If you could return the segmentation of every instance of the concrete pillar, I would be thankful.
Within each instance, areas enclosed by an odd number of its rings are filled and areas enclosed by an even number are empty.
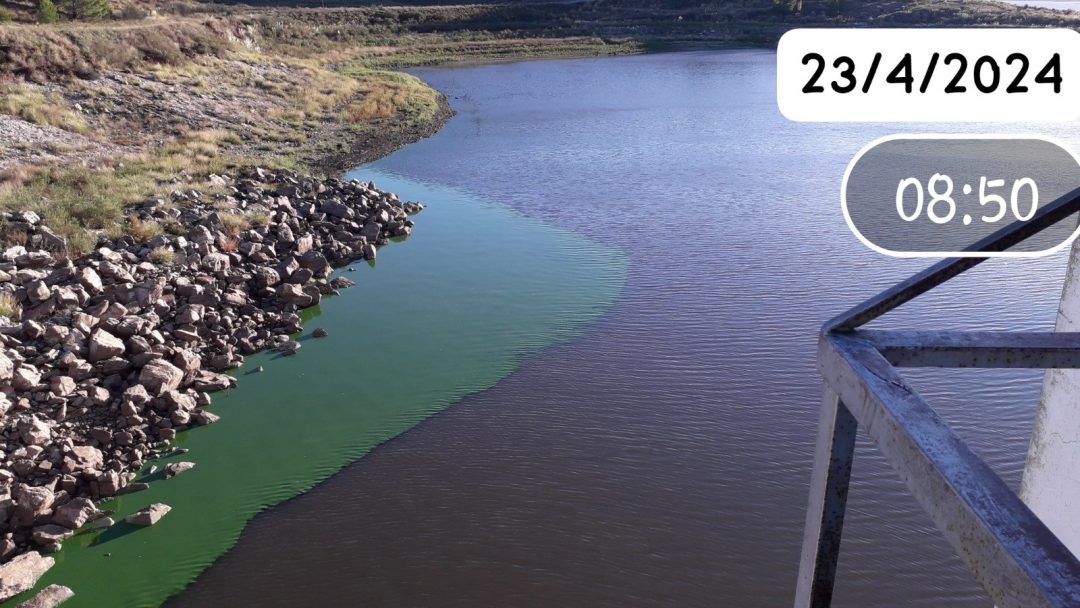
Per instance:
[[[1046,372],[1028,453],[1019,497],[1027,504],[1076,556],[1080,556],[1080,370],[1053,369]],[[1056,331],[1080,332],[1080,238],[1072,246],[1056,323]]]

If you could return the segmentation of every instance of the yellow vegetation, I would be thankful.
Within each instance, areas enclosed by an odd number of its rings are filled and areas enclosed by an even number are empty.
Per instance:
[[[27,84],[21,83],[0,84],[0,113],[13,115],[33,123],[52,126],[73,132],[84,133],[88,129],[86,121],[79,115],[65,106],[63,100],[56,96],[47,97],[39,90]]]
[[[15,297],[9,292],[0,292],[0,315],[16,322],[21,321],[21,307]]]

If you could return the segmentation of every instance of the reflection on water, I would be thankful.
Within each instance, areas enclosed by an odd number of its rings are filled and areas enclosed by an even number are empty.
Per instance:
[[[228,606],[256,600],[263,605],[430,607],[472,606],[685,607],[788,605],[794,589],[820,391],[814,360],[817,330],[823,321],[928,263],[882,257],[864,248],[847,229],[839,209],[839,183],[847,162],[864,144],[899,127],[789,123],[778,114],[774,98],[774,55],[760,50],[520,63],[418,72],[451,97],[459,113],[442,132],[355,174],[395,174],[474,191],[548,222],[622,248],[631,259],[628,280],[615,306],[574,343],[546,350],[487,392],[476,394],[370,454],[325,485],[254,520],[235,549],[205,574],[176,605]],[[871,444],[862,439],[857,454],[835,606],[989,606],[984,595]],[[988,262],[875,324],[894,327],[1041,330],[1052,328],[1066,256]],[[1014,487],[1018,483],[1042,373],[1028,370],[913,370],[908,376],[959,433]],[[1076,145],[1077,128],[1037,127]],[[966,130],[1022,132],[1024,128],[991,126]]]

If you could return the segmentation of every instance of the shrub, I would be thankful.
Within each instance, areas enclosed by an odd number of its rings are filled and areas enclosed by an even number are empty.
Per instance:
[[[129,216],[128,223],[126,229],[126,233],[132,236],[138,242],[145,242],[161,234],[163,230],[160,224],[154,221],[144,221],[135,216]]]
[[[246,213],[246,215],[251,225],[266,225],[270,223],[272,218],[270,214],[266,212],[254,211]]]
[[[61,5],[68,18],[74,20],[93,20],[105,18],[111,16],[111,9],[107,0],[61,0]]]
[[[135,5],[125,5],[115,16],[119,19],[124,20],[141,20],[147,18],[147,13]]]
[[[188,231],[180,222],[170,219],[163,224],[164,231],[172,235],[179,236],[186,235]]]
[[[235,236],[250,228],[250,222],[248,217],[236,214],[221,214],[220,217],[225,233],[231,236]]]
[[[13,20],[13,15],[7,8],[0,7],[0,22],[9,22]]]
[[[37,18],[40,23],[56,23],[59,19],[59,14],[53,0],[39,0],[37,12]]]
[[[62,99],[56,96],[47,97],[40,91],[28,85],[16,83],[0,86],[0,112],[16,116],[32,123],[47,125],[74,132],[82,133],[88,131],[88,125],[80,115],[65,107]]]
[[[12,321],[17,322],[21,319],[21,308],[16,298],[9,292],[5,292],[0,293],[0,316],[8,318]]]
[[[159,247],[152,250],[149,255],[150,260],[156,264],[161,265],[172,265],[175,260],[175,253],[173,250],[163,247]]]

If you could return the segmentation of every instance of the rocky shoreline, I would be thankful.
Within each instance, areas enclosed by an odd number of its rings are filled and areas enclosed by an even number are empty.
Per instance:
[[[6,213],[1,232],[10,244],[0,255],[0,331],[0,558],[0,602],[28,590],[53,563],[47,555],[83,526],[105,527],[113,521],[94,501],[146,488],[132,480],[151,458],[177,453],[171,445],[178,431],[215,422],[219,415],[208,410],[213,392],[235,386],[236,379],[224,372],[241,366],[245,356],[269,348],[293,355],[301,346],[289,336],[301,330],[300,310],[353,283],[344,277],[331,277],[334,268],[361,258],[374,261],[379,247],[391,238],[408,236],[422,204],[402,201],[366,182],[319,179],[249,167],[230,175],[212,175],[206,188],[221,193],[211,196],[192,189],[173,192],[170,200],[152,199],[133,209],[129,222],[165,229],[140,244],[132,236],[100,237],[96,251],[76,259],[61,257],[65,242],[32,212]],[[159,503],[135,514],[134,525],[152,525],[170,510]],[[193,463],[172,463],[166,479],[192,468]],[[49,595],[66,599],[71,590],[61,587]]]

